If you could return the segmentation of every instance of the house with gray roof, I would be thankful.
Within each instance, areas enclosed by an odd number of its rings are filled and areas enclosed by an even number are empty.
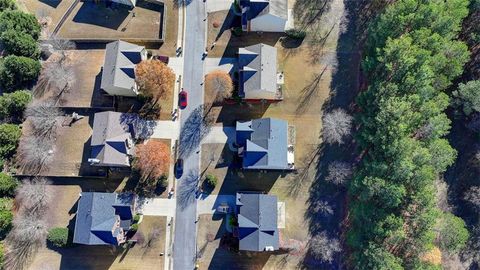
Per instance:
[[[126,242],[126,233],[129,229],[133,219],[134,199],[134,194],[128,194],[106,193],[96,192],[81,192],[76,215],[73,243],[89,245],[118,245]]]
[[[293,170],[294,166],[293,145],[289,145],[289,129],[287,121],[271,118],[264,118],[262,119],[255,119],[250,121],[244,122],[237,121],[236,126],[236,144],[239,156],[242,157],[242,166],[244,169],[279,170]]]
[[[288,0],[240,0],[240,6],[242,10],[242,14],[241,18],[242,28],[245,31],[277,32],[283,32],[287,29],[288,15]]]
[[[252,251],[273,251],[279,249],[279,237],[277,221],[277,196],[257,193],[242,193],[240,192],[236,194],[236,210],[238,226],[239,250]]]
[[[107,44],[106,48],[104,64],[102,72],[101,88],[110,95],[115,96],[126,96],[133,97],[138,94],[138,87],[135,81],[135,71],[136,65],[147,58],[147,51],[145,47],[119,40]]]
[[[244,99],[249,100],[281,100],[282,96],[279,85],[277,83],[277,48],[264,44],[258,44],[239,49],[238,55],[239,75],[239,96]]]
[[[93,131],[91,139],[91,157],[89,161],[92,165],[110,167],[130,167],[130,157],[133,152],[133,145],[132,136],[133,128],[129,125],[125,125],[123,122],[123,113],[117,112],[108,111],[104,112],[94,113]]]

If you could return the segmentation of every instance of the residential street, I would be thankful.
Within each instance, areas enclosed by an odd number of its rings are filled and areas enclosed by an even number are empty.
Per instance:
[[[200,149],[199,144],[194,146],[183,155],[184,163],[184,170],[183,177],[177,182],[177,203],[175,221],[175,229],[173,255],[173,268],[179,270],[194,269],[196,258],[196,229],[197,210],[196,201],[190,184],[193,177],[195,188],[196,186],[196,177],[200,172]],[[189,119],[199,106],[203,104],[203,90],[204,62],[202,59],[202,54],[206,46],[205,33],[206,22],[204,20],[206,17],[205,2],[201,1],[192,1],[186,6],[185,36],[183,52],[184,56],[184,69],[183,86],[184,90],[188,92],[188,106],[181,112],[181,132],[187,127],[184,125],[190,123]],[[179,194],[187,194],[188,199],[178,199]],[[198,125],[192,128],[200,128]],[[180,149],[185,146],[179,145]]]

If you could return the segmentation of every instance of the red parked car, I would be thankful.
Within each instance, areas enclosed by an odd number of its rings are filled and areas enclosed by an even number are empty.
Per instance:
[[[187,96],[188,96],[186,91],[182,90],[179,94],[179,104],[182,109],[186,107],[187,105]]]

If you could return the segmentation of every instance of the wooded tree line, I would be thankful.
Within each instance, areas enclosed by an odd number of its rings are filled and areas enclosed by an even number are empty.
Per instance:
[[[450,121],[444,112],[449,104],[449,96],[443,92],[463,70],[463,66],[469,59],[468,46],[456,39],[463,20],[468,14],[468,0],[399,0],[388,6],[369,26],[363,65],[369,84],[369,88],[358,96],[358,104],[361,110],[356,120],[359,129],[357,139],[364,156],[349,186],[350,207],[347,243],[351,249],[350,263],[353,269],[440,269],[440,265],[429,260],[428,252],[440,247],[444,253],[457,252],[467,241],[468,235],[463,220],[448,213],[443,213],[436,205],[434,182],[456,158],[456,152],[444,137],[450,130]]]

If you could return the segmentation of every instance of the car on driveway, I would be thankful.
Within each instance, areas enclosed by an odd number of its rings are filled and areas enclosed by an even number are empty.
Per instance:
[[[182,107],[182,109],[186,107],[188,103],[187,100],[188,95],[186,91],[182,90],[179,94],[179,105],[181,109]]]
[[[178,159],[175,165],[175,176],[177,179],[181,178],[181,177],[183,174],[183,159]]]

